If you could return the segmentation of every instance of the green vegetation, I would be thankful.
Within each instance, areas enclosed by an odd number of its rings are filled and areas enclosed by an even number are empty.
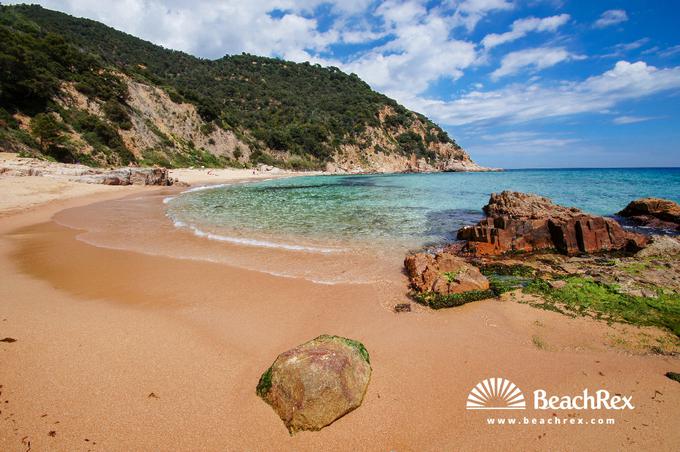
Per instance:
[[[420,293],[412,292],[412,298],[418,302],[434,309],[438,309],[459,306],[469,302],[485,299],[497,297],[506,292],[524,287],[531,283],[536,277],[536,271],[531,267],[520,265],[490,264],[480,267],[480,271],[486,276],[489,281],[490,287],[488,290],[476,290],[455,294],[444,295],[433,292]],[[449,284],[454,283],[463,271],[457,272],[445,272],[442,274],[446,279]]]
[[[597,282],[591,279],[579,277],[570,277],[565,279],[567,284],[561,289],[552,289],[545,281],[537,279],[530,283],[524,290],[529,293],[540,295],[544,301],[536,306],[564,313],[590,316],[595,318],[641,325],[657,326],[668,329],[676,335],[680,337],[680,294],[673,292],[658,290],[656,298],[635,296],[624,294],[615,286]]]
[[[356,350],[369,365],[370,363],[370,357],[368,352],[364,345],[360,342],[355,340],[339,336],[327,335],[321,335],[316,339],[336,339],[341,341],[352,348]]]
[[[14,113],[21,112],[32,116],[29,138],[17,121],[6,120],[0,121],[0,143],[12,148],[19,142],[30,148],[37,144],[42,153],[61,161],[94,164],[126,164],[135,160],[132,154],[126,149],[115,128],[96,117],[79,112],[67,111],[56,105],[54,100],[59,93],[64,82],[70,82],[79,91],[91,98],[102,102],[104,111],[112,123],[123,129],[131,127],[125,104],[128,92],[126,86],[97,55],[84,51],[58,33],[44,29],[24,15],[22,11],[38,11],[39,7],[14,7],[0,6],[0,42],[4,43],[0,49],[0,101],[3,105],[2,118],[11,118]],[[85,155],[68,138],[69,128],[85,133],[84,138],[95,150],[93,155]]]
[[[367,127],[384,127],[395,136],[396,151],[406,155],[414,154],[430,160],[436,157],[427,145],[436,142],[454,143],[443,130],[421,115],[411,112],[391,99],[374,91],[354,74],[347,75],[335,67],[325,68],[307,63],[300,64],[244,54],[228,56],[212,61],[163,48],[90,20],[76,18],[33,5],[0,6],[0,101],[9,113],[21,112],[31,115],[58,110],[53,103],[64,82],[70,82],[81,93],[100,102],[108,123],[123,130],[131,129],[130,108],[126,103],[128,92],[120,73],[164,89],[174,102],[191,102],[208,124],[200,132],[208,136],[214,126],[233,131],[252,148],[251,163],[280,164],[282,159],[272,156],[270,150],[285,152],[290,167],[297,169],[319,168],[343,144],[353,144]],[[100,133],[92,132],[99,136],[96,148],[99,154],[93,158],[103,163],[132,161],[131,155],[114,138],[112,147]],[[0,127],[0,140],[17,140],[17,127],[5,122]],[[416,133],[404,129],[416,121],[422,122],[427,132],[424,140]],[[378,113],[386,107],[393,111],[381,126]],[[76,155],[78,150],[70,150],[70,155]]]
[[[519,264],[510,265],[502,264],[492,264],[483,265],[480,270],[485,277],[489,280],[491,290],[498,296],[506,292],[522,288],[528,285],[536,278],[537,274],[536,270],[531,267]]]
[[[260,379],[256,388],[256,392],[258,396],[263,397],[268,393],[271,388],[272,384],[272,366],[263,373]]]
[[[210,153],[204,149],[196,149],[192,147],[185,146],[184,148],[171,150],[165,149],[147,149],[143,151],[142,158],[140,163],[147,166],[157,166],[169,168],[204,167],[208,168],[241,167],[239,163],[226,157],[218,156]]]
[[[39,145],[43,151],[47,151],[52,147],[65,143],[64,133],[66,129],[64,125],[55,119],[55,117],[49,114],[41,113],[32,118],[30,124],[30,128],[32,133],[36,138]]]
[[[61,114],[64,119],[72,126],[75,131],[79,132],[85,141],[94,149],[92,157],[96,161],[100,161],[105,164],[127,165],[131,162],[135,161],[135,157],[126,147],[116,128],[96,116],[80,110],[62,110]]]
[[[645,257],[647,258],[637,259],[633,262],[622,262],[619,268],[626,273],[632,275],[639,275],[649,270],[663,270],[665,267],[663,263],[664,258],[652,257]]]
[[[109,120],[120,128],[124,130],[130,130],[132,127],[132,125],[129,114],[125,108],[118,102],[112,101],[110,100],[103,104],[103,110]]]
[[[433,292],[417,293],[412,294],[413,299],[418,302],[433,309],[439,309],[459,306],[471,302],[495,297],[497,295],[491,290],[474,290],[461,293],[444,295]]]
[[[465,270],[460,270],[456,272],[445,272],[441,274],[446,278],[446,279],[449,284],[450,284],[454,283],[457,279],[464,271]]]
[[[519,264],[510,264],[512,265],[497,263],[490,263],[480,267],[481,272],[486,275],[494,274],[497,275],[509,276],[524,277],[532,277],[536,276],[536,270],[530,266]]]
[[[557,312],[570,316],[587,316],[608,321],[620,322],[646,326],[656,326],[669,330],[680,338],[680,294],[671,290],[657,289],[655,297],[632,296],[624,293],[616,286],[577,276],[564,277],[565,286],[557,288],[551,287],[549,283],[541,279],[534,268],[522,265],[486,264],[479,269],[489,279],[490,289],[486,291],[471,291],[459,294],[443,295],[435,293],[413,293],[412,297],[418,302],[435,309],[459,306],[468,302],[495,297],[512,290],[521,289],[526,293],[539,295],[541,301],[530,301],[532,306]],[[456,278],[457,274],[443,274],[450,283]],[[634,272],[639,271],[638,265],[631,264],[630,270]]]
[[[489,281],[490,289],[498,296],[504,293],[523,288],[533,281],[533,278],[518,277],[509,275],[486,275]]]
[[[664,375],[668,378],[680,383],[680,373],[672,372],[668,372]]]

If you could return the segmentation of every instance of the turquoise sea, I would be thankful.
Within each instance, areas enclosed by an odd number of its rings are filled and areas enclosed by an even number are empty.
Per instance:
[[[409,247],[440,243],[453,239],[458,228],[482,219],[481,207],[487,203],[490,193],[511,190],[535,193],[549,197],[556,203],[578,207],[588,212],[601,215],[613,215],[633,199],[644,197],[660,197],[680,202],[680,168],[664,169],[642,169],[572,169],[512,170],[490,173],[459,173],[316,176],[290,178],[188,191],[167,202],[167,213],[177,226],[191,229],[197,234],[221,240],[260,246],[278,246],[296,249],[303,243],[324,251],[323,244],[334,246],[350,243],[369,245],[397,244]]]

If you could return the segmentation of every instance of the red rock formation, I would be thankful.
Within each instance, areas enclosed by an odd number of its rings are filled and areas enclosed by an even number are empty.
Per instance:
[[[435,255],[424,253],[419,253],[407,256],[404,262],[412,287],[419,292],[424,293],[434,292],[443,295],[457,294],[472,291],[481,291],[489,289],[489,283],[485,276],[475,267],[469,264],[462,259],[448,252],[440,252]]]
[[[630,202],[618,215],[629,218],[636,223],[649,227],[674,230],[680,231],[680,205],[672,201],[658,198],[643,198]]]
[[[497,255],[513,251],[528,252],[553,249],[567,255],[613,250],[640,249],[647,243],[644,236],[626,231],[613,219],[586,214],[578,209],[560,206],[552,203],[549,199],[535,195],[516,192],[505,191],[499,194],[492,194],[488,205],[483,208],[488,217],[476,225],[463,228],[458,231],[458,238],[467,241],[462,251],[475,255]]]

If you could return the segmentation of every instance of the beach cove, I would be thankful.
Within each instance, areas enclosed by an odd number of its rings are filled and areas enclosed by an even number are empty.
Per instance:
[[[0,343],[2,397],[1,448],[22,451],[29,441],[35,450],[142,450],[166,448],[171,443],[175,449],[386,450],[439,450],[452,447],[474,451],[511,443],[524,451],[569,446],[584,449],[648,448],[678,449],[680,440],[672,413],[680,400],[675,384],[663,374],[677,367],[677,357],[650,354],[631,345],[625,346],[618,339],[654,337],[657,330],[569,317],[516,302],[511,293],[501,299],[476,302],[453,309],[434,311],[414,304],[412,313],[394,314],[392,306],[407,301],[405,276],[397,272],[402,262],[377,266],[375,274],[389,275],[378,282],[321,284],[302,277],[280,276],[218,257],[240,255],[252,265],[271,259],[290,266],[335,265],[335,269],[370,264],[368,255],[352,255],[348,261],[328,253],[313,253],[210,241],[175,227],[165,213],[163,200],[187,188],[117,187],[111,191],[51,202],[1,218],[0,269],[3,281],[0,286],[2,335],[17,341]],[[373,374],[362,406],[321,431],[290,436],[273,411],[254,394],[259,377],[277,354],[326,332],[362,340],[370,352]],[[573,394],[590,387],[633,396],[635,410],[605,413],[616,425],[508,426],[488,425],[486,413],[465,411],[466,395],[482,378],[505,377],[529,392],[540,387],[550,393]],[[148,228],[156,253],[116,245],[115,229],[121,208],[135,210],[134,229]],[[587,419],[603,416],[602,412],[555,412]],[[222,250],[212,262],[195,256],[214,249]],[[182,250],[190,254],[167,256],[166,250]],[[527,412],[528,417],[554,414]]]

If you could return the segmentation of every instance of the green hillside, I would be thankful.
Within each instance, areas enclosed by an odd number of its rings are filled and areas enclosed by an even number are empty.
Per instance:
[[[430,146],[437,143],[449,143],[458,148],[443,130],[421,115],[411,112],[391,99],[374,91],[355,74],[348,75],[336,68],[296,63],[244,54],[208,60],[163,48],[90,20],[77,18],[36,6],[0,6],[0,143],[20,142],[30,147],[36,147],[60,160],[74,159],[78,151],[60,149],[59,127],[68,127],[80,133],[101,157],[92,162],[124,164],[140,160],[127,150],[115,131],[130,128],[127,88],[119,74],[162,88],[176,102],[187,102],[195,105],[207,128],[218,127],[232,132],[251,147],[250,163],[275,163],[276,151],[302,156],[320,167],[343,145],[356,143],[367,127],[381,127],[393,135],[394,151],[405,156],[414,154],[431,162],[438,158]],[[79,92],[102,103],[106,118],[100,118],[84,113],[65,112],[54,102],[63,81],[73,82]],[[14,116],[18,111],[31,117],[50,111],[58,111],[65,124],[51,124],[52,129],[38,124],[28,132],[17,124]],[[418,134],[406,131],[414,121],[424,124],[428,133]],[[381,122],[378,113],[388,105],[392,114]],[[217,165],[230,163],[225,160],[212,162]],[[51,122],[49,114],[42,122]]]

